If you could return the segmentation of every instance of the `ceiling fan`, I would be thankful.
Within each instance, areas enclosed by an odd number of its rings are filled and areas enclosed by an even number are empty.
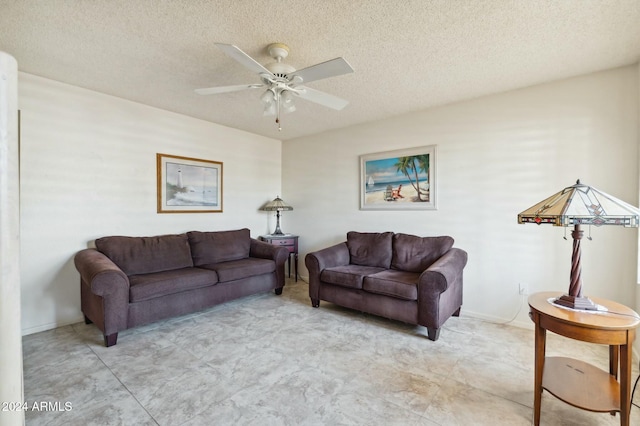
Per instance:
[[[260,98],[263,104],[265,115],[276,115],[277,130],[281,130],[280,121],[280,112],[291,112],[296,111],[292,96],[297,96],[303,99],[340,111],[347,105],[348,101],[330,94],[304,86],[303,84],[326,78],[355,72],[344,58],[340,57],[299,70],[281,61],[289,55],[289,47],[281,43],[274,43],[267,46],[268,53],[276,61],[263,66],[235,45],[215,43],[224,53],[258,75],[262,83],[225,86],[198,89],[194,90],[197,94],[204,95],[226,93],[251,89],[267,88]]]

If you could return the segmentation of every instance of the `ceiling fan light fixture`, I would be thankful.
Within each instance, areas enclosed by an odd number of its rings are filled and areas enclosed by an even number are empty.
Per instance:
[[[263,114],[263,116],[276,116],[277,113],[275,104],[273,104],[270,106],[265,108]]]
[[[280,93],[280,105],[282,109],[285,113],[290,113],[295,111],[296,109],[295,105],[293,101],[293,97],[291,91],[287,90],[285,90]]]
[[[264,116],[275,115],[277,114],[276,96],[275,92],[271,89],[267,89],[261,96],[260,99],[264,109]]]
[[[270,105],[275,103],[275,94],[273,90],[272,89],[268,89],[261,95],[260,99],[264,107],[269,107]]]

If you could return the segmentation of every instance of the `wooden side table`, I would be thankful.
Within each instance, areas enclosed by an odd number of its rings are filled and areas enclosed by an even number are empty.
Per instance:
[[[288,272],[289,278],[291,275],[291,257],[293,256],[295,263],[295,280],[297,283],[298,271],[298,235],[288,234],[276,235],[270,234],[260,236],[259,239],[268,243],[274,245],[287,248],[289,250],[288,267]]]
[[[591,298],[594,302],[607,308],[609,312],[579,311],[561,308],[548,301],[563,294],[556,292],[544,292],[531,295],[528,300],[531,318],[535,324],[535,370],[534,405],[534,425],[539,426],[542,394],[543,389],[570,405],[583,409],[596,412],[620,413],[620,425],[628,426],[631,406],[630,395],[632,352],[632,344],[635,338],[635,330],[640,324],[640,317],[636,312],[625,306],[605,299]],[[608,373],[586,362],[564,357],[545,357],[546,335],[547,330],[566,337],[593,343],[609,345],[610,360]],[[618,382],[618,363],[620,367],[620,376]]]

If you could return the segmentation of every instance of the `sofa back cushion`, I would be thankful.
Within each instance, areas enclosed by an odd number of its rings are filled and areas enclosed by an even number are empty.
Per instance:
[[[350,258],[350,264],[386,268],[390,268],[392,257],[392,232],[376,233],[363,233],[352,231],[347,233],[347,246],[349,250]]]
[[[391,266],[393,269],[410,272],[422,272],[448,251],[450,250],[454,243],[454,239],[448,236],[430,237],[421,237],[399,233],[393,236],[393,256]]]
[[[95,241],[96,248],[112,260],[128,276],[141,274],[159,272],[188,267],[194,267],[188,240],[186,233],[176,235],[166,235],[147,237],[136,237],[114,236],[100,238]]]
[[[229,231],[206,232],[192,231],[187,233],[195,267],[199,266],[213,264],[228,261],[244,259],[249,257],[250,247],[251,241],[249,229],[244,229]]]

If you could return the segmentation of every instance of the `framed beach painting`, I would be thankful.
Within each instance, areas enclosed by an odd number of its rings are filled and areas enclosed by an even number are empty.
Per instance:
[[[201,213],[222,212],[222,180],[223,162],[213,161],[157,153],[157,213]]]
[[[361,210],[436,210],[436,145],[425,146],[370,154],[360,156],[361,179]]]

